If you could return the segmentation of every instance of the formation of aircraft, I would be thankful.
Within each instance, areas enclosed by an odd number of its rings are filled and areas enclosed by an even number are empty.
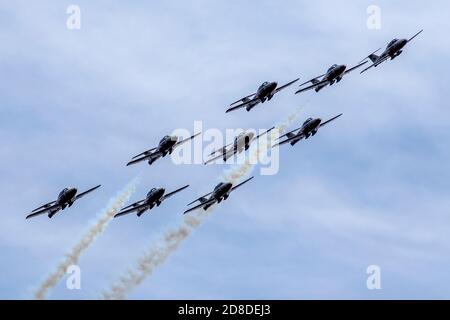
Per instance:
[[[197,201],[201,203],[185,211],[184,214],[202,208],[206,211],[210,207],[216,203],[220,203],[220,202],[225,200],[229,197],[230,193],[249,181],[253,179],[253,176],[234,186],[233,183],[227,182],[221,182],[217,184],[213,191],[198,198],[188,204],[188,206],[193,204]]]
[[[298,78],[284,85],[279,87],[277,82],[265,82],[260,85],[256,92],[249,95],[236,101],[231,104],[229,109],[226,110],[226,113],[245,107],[248,112],[258,104],[266,101],[270,101],[275,94],[288,87],[293,84],[299,80]]]
[[[369,58],[372,64],[361,71],[363,73],[371,68],[376,67],[389,59],[393,60],[403,52],[403,48],[424,30],[421,30],[409,39],[392,39],[380,56],[376,55],[377,50],[365,58],[358,64],[348,69],[345,65],[339,65],[335,64],[329,68],[327,72],[301,84],[300,89],[295,92],[296,94],[313,89],[318,92],[325,87],[341,81],[344,76],[366,64]],[[231,104],[226,113],[242,108],[249,111],[257,105],[266,101],[270,101],[275,94],[297,82],[298,78],[279,87],[277,82],[263,82],[255,93],[251,94]],[[60,192],[56,200],[45,204],[35,209],[27,215],[26,219],[47,213],[49,218],[67,207],[71,207],[75,201],[102,186],[97,186],[78,194],[76,188],[66,188]],[[202,133],[198,133],[186,139],[175,136],[166,135],[160,141],[157,147],[145,151],[133,157],[127,166],[146,161],[150,165],[158,159],[164,157],[182,144],[195,138]],[[125,207],[114,216],[116,217],[136,212],[139,217],[146,211],[160,205],[164,200],[185,189],[190,185],[188,185],[166,194],[164,188],[154,188],[150,190],[145,198]],[[251,143],[274,129],[274,127],[257,136],[252,132],[244,132],[237,136],[232,143],[212,152],[209,156],[214,156],[205,162],[205,165],[221,158],[225,163],[232,156],[249,148]],[[279,139],[285,138],[272,146],[274,147],[289,143],[293,146],[301,140],[315,135],[320,128],[343,115],[340,114],[324,122],[319,118],[309,118],[299,127],[279,137]],[[229,182],[220,182],[213,191],[191,202],[188,206],[198,201],[200,203],[185,211],[184,214],[199,209],[206,210],[213,205],[227,199],[230,193],[254,178],[251,177],[236,185]],[[311,84],[303,88],[307,83]]]
[[[165,135],[160,141],[157,147],[147,150],[133,157],[131,161],[127,163],[127,166],[132,165],[138,163],[142,161],[148,161],[149,166],[155,161],[160,158],[172,153],[174,149],[180,146],[186,142],[193,139],[202,133],[198,133],[181,141],[181,137]]]
[[[245,131],[236,136],[233,142],[217,150],[215,150],[208,156],[215,156],[207,161],[203,164],[208,164],[213,162],[219,159],[221,159],[225,162],[230,158],[236,154],[238,154],[245,150],[248,150],[252,142],[258,139],[262,136],[272,131],[276,127],[273,127],[268,130],[256,136],[254,131]]]
[[[365,61],[368,57],[371,60],[372,64],[360,72],[363,73],[373,67],[376,67],[389,59],[392,60],[399,56],[403,52],[403,48],[411,41],[421,33],[424,31],[422,29],[409,39],[394,39],[389,42],[386,48],[382,54],[378,56],[375,53],[382,49],[380,48],[378,49],[368,56],[361,61]]]
[[[328,120],[323,122],[320,118],[309,118],[303,123],[301,127],[295,129],[279,137],[279,139],[286,137],[286,139],[277,143],[273,147],[289,143],[293,146],[301,140],[303,139],[307,139],[311,136],[313,136],[317,133],[320,128],[340,117],[342,113]]]
[[[145,212],[152,209],[156,205],[157,207],[165,200],[190,186],[186,185],[178,189],[169,193],[165,193],[165,188],[152,188],[147,194],[145,198],[123,208],[114,217],[114,218],[128,214],[136,211],[137,216],[139,217]]]
[[[26,216],[26,220],[27,219],[46,213],[48,213],[48,217],[52,218],[58,211],[63,210],[67,207],[71,207],[74,202],[84,196],[100,187],[102,185],[99,185],[81,193],[77,194],[77,189],[73,187],[68,188],[64,188],[59,194],[56,200],[45,204],[33,210],[30,214]]]

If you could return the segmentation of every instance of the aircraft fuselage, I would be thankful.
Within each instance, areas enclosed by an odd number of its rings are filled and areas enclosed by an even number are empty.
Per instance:
[[[163,155],[164,156],[168,153],[170,154],[173,150],[173,148],[177,142],[178,141],[178,137],[174,136],[165,136],[160,142],[158,146],[158,151],[160,151]]]
[[[77,189],[75,188],[66,188],[62,190],[58,196],[56,203],[61,206],[61,209],[66,209],[64,208],[68,205],[71,206],[75,200],[76,195],[77,193]]]
[[[402,53],[402,50],[408,42],[408,40],[406,39],[399,39],[391,41],[388,45],[386,49],[381,55],[375,63],[376,67],[379,63],[383,62],[386,57],[391,57],[389,58],[393,59]]]
[[[161,199],[164,195],[165,193],[165,189],[163,188],[155,188],[148,192],[146,199],[146,203],[149,205],[156,204],[160,203]]]
[[[212,197],[218,201],[219,202],[228,198],[229,193],[232,188],[232,183],[219,183],[215,188],[211,197]]]
[[[332,81],[341,78],[344,74],[346,70],[346,65],[337,65],[330,68],[325,76],[325,79],[331,82]]]
[[[262,104],[266,99],[270,100],[275,93],[275,91],[278,85],[277,82],[264,82],[258,89],[256,95],[256,97],[260,99]]]

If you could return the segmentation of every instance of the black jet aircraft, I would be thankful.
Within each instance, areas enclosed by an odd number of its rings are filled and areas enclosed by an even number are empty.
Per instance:
[[[154,148],[145,151],[137,155],[132,158],[133,160],[127,163],[127,166],[135,164],[142,161],[147,160],[149,165],[150,165],[155,161],[160,158],[172,153],[174,149],[180,146],[184,143],[195,138],[202,133],[198,133],[188,138],[181,141],[179,137],[166,135],[160,141],[158,146]]]
[[[131,213],[136,211],[138,217],[140,217],[145,211],[150,210],[155,206],[159,206],[163,201],[177,193],[189,187],[189,184],[183,187],[171,192],[166,194],[164,188],[154,188],[150,190],[147,194],[145,199],[136,202],[132,204],[121,209],[121,211],[114,216],[114,218]]]
[[[26,219],[39,215],[43,214],[48,212],[48,217],[52,218],[58,211],[63,210],[67,207],[71,207],[74,202],[89,193],[95,190],[102,185],[99,185],[86,191],[81,193],[77,194],[77,189],[72,187],[63,189],[59,194],[56,200],[45,204],[33,210],[32,213],[27,216],[26,215]]]
[[[306,82],[299,85],[300,87],[311,82],[312,84],[306,87],[302,88],[294,93],[297,94],[314,88],[316,92],[318,92],[325,87],[329,85],[332,85],[341,81],[344,75],[345,75],[365,64],[367,61],[361,63],[349,69],[348,70],[346,65],[339,65],[335,64],[330,67],[325,74],[316,77]],[[324,77],[321,79],[319,78]]]
[[[185,211],[184,214],[202,208],[206,211],[210,207],[215,203],[219,203],[223,200],[225,200],[229,197],[230,193],[247,182],[254,178],[253,176],[234,186],[229,182],[221,182],[215,187],[213,191],[197,199],[188,204],[188,206],[198,201],[201,203]]]
[[[314,136],[320,128],[341,116],[342,116],[342,113],[324,122],[319,118],[314,119],[309,117],[303,124],[300,128],[297,128],[279,137],[279,139],[286,137],[288,138],[274,145],[274,147],[288,143],[289,143],[293,146],[298,142],[303,139],[307,139],[311,136]],[[298,133],[293,133],[296,132]]]
[[[212,152],[209,156],[218,155],[208,160],[204,163],[205,165],[215,161],[216,160],[221,158],[225,162],[231,157],[237,153],[241,153],[244,150],[248,150],[252,142],[258,139],[262,136],[266,134],[275,128],[274,126],[268,130],[260,134],[261,135],[256,136],[254,132],[250,131],[245,131],[236,136],[233,142],[219,149]]]
[[[226,113],[245,107],[248,112],[258,104],[266,101],[270,101],[275,94],[291,85],[299,80],[299,78],[294,80],[278,88],[278,82],[265,82],[261,84],[256,93],[251,94],[245,97],[238,100],[231,104],[229,109],[226,110]]]
[[[416,37],[421,33],[422,33],[423,29],[409,39],[394,39],[389,42],[386,48],[383,53],[379,56],[374,53],[378,52],[381,48],[378,49],[368,56],[361,61],[363,61],[368,58],[372,61],[372,65],[371,65],[360,72],[362,73],[368,70],[373,67],[376,67],[388,59],[392,60],[399,56],[403,51],[403,49],[406,45],[408,43]]]

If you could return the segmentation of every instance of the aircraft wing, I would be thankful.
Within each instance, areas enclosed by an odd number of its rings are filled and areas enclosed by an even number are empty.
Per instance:
[[[138,203],[135,203],[121,210],[121,211],[114,215],[114,218],[128,214],[133,212],[136,211],[140,210],[146,207],[148,207],[148,204],[146,203],[140,204],[136,206],[133,206]],[[129,209],[126,209],[127,208]]]
[[[99,188],[102,185],[97,185],[97,186],[92,188],[77,195],[76,195],[75,199],[77,200],[82,197],[91,192]]]
[[[299,78],[296,79],[282,86],[278,87],[275,91],[276,93],[284,89],[293,84],[299,80]]]
[[[156,159],[161,157],[162,155],[163,154],[159,151],[154,152],[149,154],[144,154],[142,157],[138,158],[133,158],[135,159],[127,163],[127,166],[135,164],[145,160],[152,159]]]
[[[185,139],[177,142],[174,146],[174,148],[175,148],[183,144],[188,141],[193,139],[202,133],[200,132],[196,134],[191,136],[191,137]]]
[[[207,205],[211,205],[215,203],[217,200],[213,198],[214,199],[210,199],[191,208],[183,212],[185,213],[182,214],[185,214],[192,211],[196,210],[203,207]]]
[[[326,80],[319,81],[311,85],[301,89],[295,92],[295,94],[296,94],[309,90],[313,89],[320,86],[325,85],[329,83],[329,81],[325,79]],[[305,84],[312,81],[313,79],[309,81],[305,83],[303,84]],[[318,78],[314,78],[316,79]]]
[[[355,66],[351,68],[346,70],[344,74],[347,74],[356,69],[367,63],[369,61],[366,61],[362,62]]]
[[[231,191],[233,191],[239,187],[246,183],[254,178],[254,176],[251,177],[236,185],[231,188]]]
[[[57,203],[56,205],[56,201],[53,201],[38,208],[32,211],[32,213],[26,216],[26,219],[28,219],[45,213],[50,211],[54,211],[56,209],[57,211],[60,210],[60,207]]]
[[[122,208],[121,211],[132,207],[138,205],[142,204],[146,199],[142,199],[127,206]]]
[[[52,201],[52,202],[47,203],[37,208],[32,211],[33,212],[40,210],[40,209],[48,207],[56,203],[56,201]]]
[[[260,100],[259,98],[255,98],[248,100],[241,103],[235,106],[231,106],[230,108],[226,110],[226,113],[233,111],[246,106],[249,104],[256,102]]]
[[[256,93],[253,93],[236,101],[230,104],[230,106],[234,106],[233,105],[238,103],[241,102],[242,102],[250,98],[251,97],[255,96]]]
[[[409,42],[419,35],[419,34],[423,32],[423,29],[421,30],[408,40],[408,42]]]
[[[304,134],[302,133],[300,134],[298,134],[288,138],[274,145],[273,147],[279,146],[290,142],[294,140],[300,140],[304,138]]]
[[[185,186],[169,193],[165,194],[162,198],[162,200],[164,200],[181,191],[187,188],[188,187],[190,186],[188,185]]]
[[[132,159],[138,158],[139,157],[143,155],[147,155],[156,150],[157,149],[156,147],[151,149],[150,149],[143,152],[139,154],[132,157]]]
[[[274,129],[275,129],[275,126],[273,126],[273,127],[262,133],[257,136],[256,139],[258,139],[262,136],[268,133]]]
[[[326,121],[321,123],[320,126],[321,127],[338,118],[343,115],[342,113]]]

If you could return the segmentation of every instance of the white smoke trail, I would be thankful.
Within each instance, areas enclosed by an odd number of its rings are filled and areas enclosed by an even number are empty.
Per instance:
[[[112,284],[108,291],[102,292],[100,298],[105,299],[125,299],[128,293],[141,284],[147,276],[151,275],[156,268],[166,261],[171,253],[175,251],[189,234],[199,226],[214,209],[214,207],[210,207],[206,212],[196,212],[183,218],[181,225],[165,232],[162,238],[157,243],[152,245],[138,260],[133,269],[128,269],[126,273],[121,276],[118,281]],[[271,134],[265,145],[254,149],[250,157],[242,164],[225,173],[223,179],[234,184],[239,182],[251,172],[259,156],[265,154],[279,134]],[[279,133],[283,133],[291,123],[296,120],[301,110],[299,106],[285,121],[275,126]]]
[[[50,290],[58,283],[65,274],[68,267],[71,265],[77,264],[81,254],[92,245],[95,240],[106,228],[109,222],[114,216],[124,205],[128,200],[134,191],[138,182],[138,178],[135,178],[120,192],[113,198],[109,202],[109,203],[97,220],[89,228],[82,236],[79,240],[66,255],[64,259],[58,264],[54,271],[50,273],[40,285],[34,294],[34,299],[45,299]]]

